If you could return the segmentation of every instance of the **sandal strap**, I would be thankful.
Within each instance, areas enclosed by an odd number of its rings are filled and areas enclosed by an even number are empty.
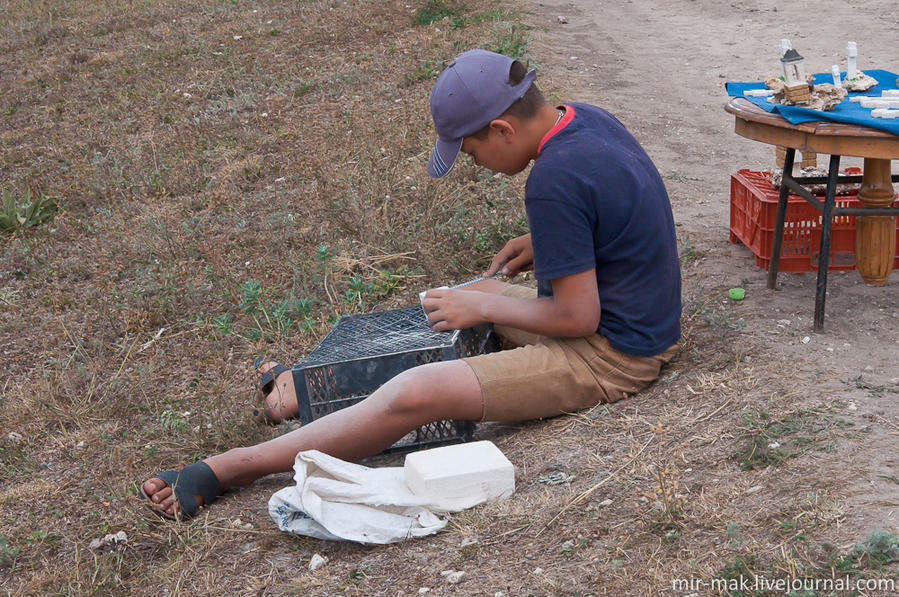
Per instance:
[[[221,492],[221,485],[211,468],[202,460],[185,467],[179,472],[171,470],[156,475],[171,487],[178,503],[181,516],[189,518],[195,516],[200,507],[194,497],[196,493],[203,497],[204,504],[208,505],[216,499]]]
[[[282,373],[291,369],[281,364],[277,364],[264,374],[263,374],[260,380],[260,388],[263,394],[267,394],[272,390],[268,386],[273,383],[278,376]]]

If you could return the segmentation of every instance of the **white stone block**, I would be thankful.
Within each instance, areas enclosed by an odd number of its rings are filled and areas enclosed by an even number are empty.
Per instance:
[[[514,466],[491,441],[478,441],[426,450],[408,454],[405,459],[404,470],[406,484],[414,494],[428,498],[440,507],[449,510],[458,510],[470,507],[486,501],[510,496],[515,491]]]
[[[753,97],[765,97],[770,96],[774,94],[774,90],[764,89],[758,89],[754,90],[748,90],[744,91],[744,96]]]
[[[899,89],[895,89],[893,90],[886,90],[882,91],[882,97],[887,98],[899,98]]]
[[[879,108],[895,108],[899,109],[899,98],[869,98],[861,100],[861,106],[864,108],[870,108],[874,109]]]
[[[894,110],[879,108],[881,109],[874,109],[872,112],[872,117],[879,118],[891,119],[895,118],[899,118],[899,110]]]

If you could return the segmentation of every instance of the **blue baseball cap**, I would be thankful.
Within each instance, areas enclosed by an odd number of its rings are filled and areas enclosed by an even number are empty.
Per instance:
[[[430,94],[430,109],[438,137],[433,151],[427,165],[427,172],[432,177],[442,177],[452,169],[465,137],[478,132],[504,113],[514,102],[523,97],[536,78],[536,71],[531,71],[516,85],[509,84],[509,72],[514,59],[500,54],[476,48],[464,53],[448,64],[438,78]]]

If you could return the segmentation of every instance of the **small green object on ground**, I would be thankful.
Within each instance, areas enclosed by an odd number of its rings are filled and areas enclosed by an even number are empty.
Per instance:
[[[745,296],[745,289],[738,287],[729,289],[729,295],[730,299],[737,301],[743,300]]]

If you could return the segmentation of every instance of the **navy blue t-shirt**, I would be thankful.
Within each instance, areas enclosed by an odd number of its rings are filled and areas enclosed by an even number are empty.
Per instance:
[[[658,171],[643,149],[622,124],[605,110],[586,104],[564,105],[566,112],[562,119],[544,138],[526,184],[525,201],[534,251],[534,272],[540,296],[552,295],[551,280],[595,268],[601,311],[598,333],[606,337],[614,348],[631,355],[650,356],[663,352],[680,339],[681,293],[680,271],[672,211],[667,193]]]

